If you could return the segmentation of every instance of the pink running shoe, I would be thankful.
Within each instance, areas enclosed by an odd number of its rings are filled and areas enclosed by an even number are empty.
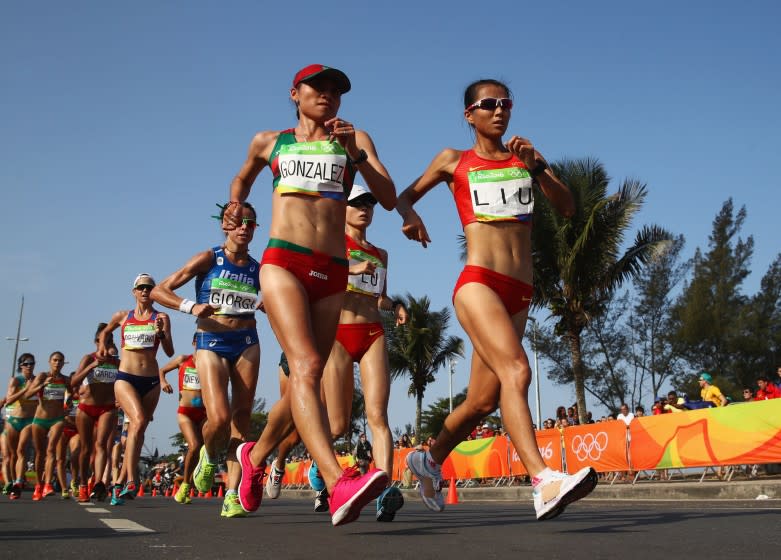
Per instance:
[[[328,500],[332,517],[332,525],[337,526],[352,522],[358,518],[363,507],[376,498],[385,490],[388,480],[388,476],[384,471],[377,469],[371,469],[365,475],[361,475],[359,469],[354,466],[346,469],[336,483]]]
[[[241,477],[238,491],[239,503],[246,512],[253,512],[257,510],[261,503],[263,495],[263,480],[265,476],[265,464],[255,467],[250,460],[250,452],[255,444],[253,441],[239,445],[236,451],[237,459],[241,467]]]

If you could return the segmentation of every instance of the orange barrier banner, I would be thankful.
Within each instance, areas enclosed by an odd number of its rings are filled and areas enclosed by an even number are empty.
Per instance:
[[[538,430],[535,434],[539,451],[547,466],[556,470],[561,470],[562,466],[562,447],[561,434],[559,430],[555,429]],[[516,476],[528,474],[514,446],[508,443],[510,475]]]
[[[621,420],[612,421],[566,427],[563,431],[563,437],[567,472],[573,473],[589,465],[599,472],[626,471],[630,469],[627,453],[627,425]]]
[[[282,480],[282,484],[286,485],[289,484],[296,484],[294,485],[304,484],[307,479],[307,474],[311,461],[300,461],[296,462],[290,462],[285,464],[285,473]],[[270,472],[268,468],[266,472]]]
[[[508,443],[506,437],[492,437],[461,442],[450,454],[442,466],[442,475],[444,479],[491,478],[509,475],[509,468],[507,459]]]
[[[631,435],[630,448],[631,465],[635,470],[768,463],[781,462],[781,399],[735,404],[721,408],[697,410],[639,418],[631,422],[629,431]]]
[[[306,461],[287,462],[285,468],[285,473],[282,480],[282,485],[287,485],[291,484],[296,485],[309,484],[308,479],[308,472],[312,463],[311,459]],[[336,456],[337,461],[342,468],[346,468],[355,464],[354,458],[350,455],[344,456]],[[268,466],[267,473],[270,472]]]
[[[406,458],[408,454],[416,450],[413,448],[400,448],[394,449],[393,468],[391,475],[392,480],[397,481],[403,480],[403,475],[406,468]]]

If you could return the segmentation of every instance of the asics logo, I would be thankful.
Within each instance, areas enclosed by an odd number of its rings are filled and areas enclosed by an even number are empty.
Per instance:
[[[571,445],[571,450],[576,456],[579,461],[584,461],[587,459],[594,461],[598,461],[603,451],[607,448],[608,440],[608,436],[606,432],[600,432],[595,435],[590,433],[582,435],[576,435],[573,439]]]

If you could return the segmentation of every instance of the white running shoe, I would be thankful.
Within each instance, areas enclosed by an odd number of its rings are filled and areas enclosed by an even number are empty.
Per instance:
[[[595,470],[590,467],[586,467],[571,475],[557,471],[553,471],[534,487],[532,491],[537,520],[548,520],[554,518],[563,512],[568,505],[588,495],[596,487],[598,478]],[[549,492],[550,496],[546,495],[544,488],[550,484],[558,481],[562,482],[556,494]]]
[[[271,471],[265,485],[265,489],[267,496],[271,499],[277,499],[281,492],[281,486],[285,471],[277,469],[276,465],[276,461],[272,462]]]
[[[425,506],[429,509],[436,512],[440,512],[444,510],[445,506],[444,498],[441,491],[441,466],[436,463],[431,457],[429,451],[416,451],[407,455],[406,462],[408,467],[419,480],[419,490],[421,498]]]

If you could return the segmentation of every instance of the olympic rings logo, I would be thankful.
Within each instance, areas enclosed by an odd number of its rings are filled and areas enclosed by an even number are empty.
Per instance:
[[[608,445],[608,436],[606,432],[600,432],[595,435],[590,433],[583,435],[576,435],[573,439],[571,445],[571,449],[579,461],[585,461],[587,458],[597,462]]]

